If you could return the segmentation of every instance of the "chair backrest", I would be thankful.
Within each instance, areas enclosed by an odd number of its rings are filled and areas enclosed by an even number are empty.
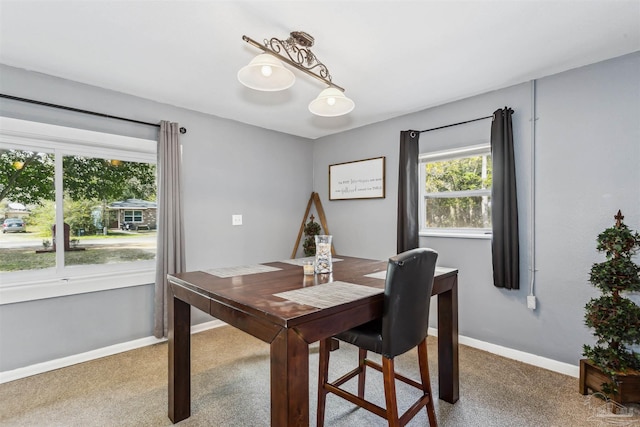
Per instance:
[[[382,354],[387,357],[392,358],[413,348],[427,336],[430,301],[433,285],[434,273],[438,255],[435,250],[424,248],[417,248],[402,253],[390,258],[388,263],[384,299],[384,311],[382,321]]]

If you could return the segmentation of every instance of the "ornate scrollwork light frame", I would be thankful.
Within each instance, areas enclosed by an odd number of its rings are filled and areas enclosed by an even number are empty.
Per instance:
[[[243,40],[253,46],[269,54],[273,55],[282,61],[315,78],[327,85],[344,92],[344,88],[332,82],[332,77],[326,65],[319,61],[315,54],[310,49],[313,45],[314,41],[313,37],[307,33],[300,31],[292,31],[288,39],[282,40],[274,37],[269,39],[264,39],[263,45],[259,43],[247,36],[243,35]]]

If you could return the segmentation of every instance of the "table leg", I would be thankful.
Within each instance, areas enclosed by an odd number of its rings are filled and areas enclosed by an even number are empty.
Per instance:
[[[168,415],[172,422],[176,423],[190,417],[190,387],[191,383],[190,372],[190,305],[170,295],[168,303],[168,319],[169,323],[168,342]]]
[[[293,330],[285,328],[281,330],[271,344],[270,350],[271,358],[271,427],[304,427],[309,425],[309,353],[308,344]]]
[[[459,384],[458,331],[458,298],[457,277],[455,277],[451,290],[438,294],[438,359],[439,381],[439,398],[453,404],[459,400]]]

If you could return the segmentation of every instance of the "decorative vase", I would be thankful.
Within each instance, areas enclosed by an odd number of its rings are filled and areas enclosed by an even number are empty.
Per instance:
[[[332,256],[331,252],[332,240],[332,235],[314,235],[315,241],[316,250],[315,261],[315,271],[317,274],[332,273]]]

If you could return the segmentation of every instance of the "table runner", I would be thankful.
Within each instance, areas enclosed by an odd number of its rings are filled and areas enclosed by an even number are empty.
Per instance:
[[[326,308],[357,300],[366,297],[377,294],[383,293],[383,289],[376,288],[340,281],[335,281],[329,283],[278,293],[273,295],[297,303],[319,308]]]

